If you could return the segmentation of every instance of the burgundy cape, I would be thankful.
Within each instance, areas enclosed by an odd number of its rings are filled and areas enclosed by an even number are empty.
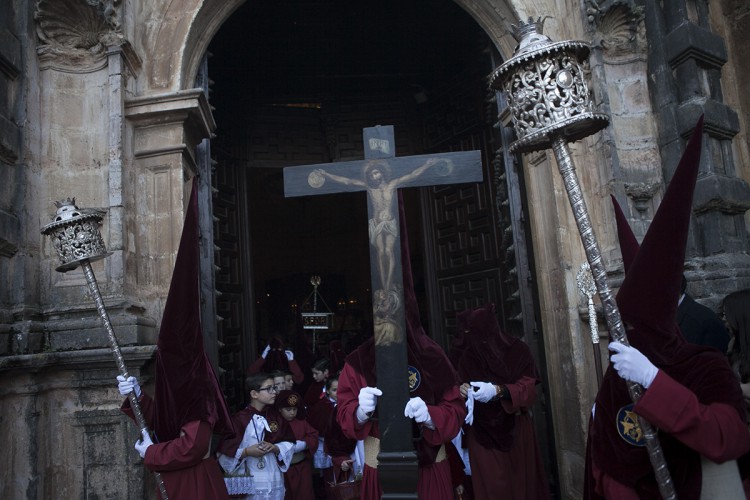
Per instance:
[[[466,415],[466,409],[458,389],[458,376],[444,352],[436,342],[429,338],[422,328],[412,278],[401,193],[399,191],[399,214],[401,225],[401,247],[406,319],[408,363],[421,373],[421,382],[415,391],[411,391],[410,397],[421,397],[427,405],[435,427],[434,431],[414,424],[414,437],[422,436],[416,447],[419,464],[419,474],[418,497],[438,500],[453,498],[449,464],[447,459],[435,464],[435,459],[442,444],[456,436]],[[356,414],[359,390],[366,386],[377,387],[374,338],[370,338],[347,357],[339,379],[337,419],[344,433],[352,439],[363,439],[369,436],[380,437],[377,423],[372,418],[362,426],[358,424]],[[376,469],[365,466],[361,499],[380,499],[381,492]]]
[[[335,407],[333,402],[327,397],[316,400],[318,401],[308,409],[307,422],[315,428],[321,437],[325,438],[329,427],[331,423],[331,416],[333,415]]]
[[[747,430],[737,434],[736,429],[745,425],[746,416],[739,384],[723,354],[712,348],[688,344],[681,334],[676,322],[676,311],[680,290],[692,204],[692,196],[697,176],[702,142],[702,118],[698,123],[640,247],[619,207],[615,204],[620,243],[626,275],[617,295],[617,303],[624,323],[629,326],[627,333],[629,343],[643,353],[661,372],[632,411],[646,419],[653,419],[678,499],[697,499],[701,490],[700,454],[715,461],[736,459],[750,448]],[[633,444],[623,437],[624,413],[631,402],[626,384],[609,365],[596,398],[595,414],[588,435],[585,498],[601,498],[604,482],[613,480],[644,498],[658,498],[658,489],[644,443],[640,439]],[[718,428],[723,439],[717,444],[719,449],[689,438],[690,434],[710,433]],[[671,415],[677,411],[694,426],[687,439],[679,421],[661,422],[661,415]],[[674,386],[682,386],[695,400],[685,404]]]
[[[337,421],[338,406],[326,396],[317,402],[309,411],[307,419],[310,424],[318,431],[319,436],[323,438],[324,452],[332,458],[334,473],[339,474],[341,462],[349,459],[356,446],[356,440],[346,436]],[[337,481],[346,480],[348,474],[337,475]]]
[[[324,438],[324,450],[327,455],[331,456],[334,470],[333,472],[337,475],[337,481],[346,481],[350,472],[342,472],[340,468],[343,461],[349,460],[356,447],[357,441],[345,435],[341,427],[337,422],[338,406],[333,406],[329,419],[329,423]]]

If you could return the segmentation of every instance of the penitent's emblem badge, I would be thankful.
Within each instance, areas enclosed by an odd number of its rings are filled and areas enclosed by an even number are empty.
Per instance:
[[[641,447],[646,446],[646,442],[643,431],[639,424],[638,416],[633,410],[634,403],[621,407],[617,415],[616,423],[619,435],[627,442],[632,445]]]
[[[278,431],[279,429],[279,427],[278,422],[274,421],[270,421],[269,423],[268,421],[270,431],[273,433]]]
[[[414,392],[420,386],[421,380],[421,375],[419,371],[413,366],[409,365],[408,368],[408,378],[409,388],[410,392]]]
[[[296,407],[298,402],[298,399],[296,395],[293,394],[288,397],[287,403],[289,407]]]

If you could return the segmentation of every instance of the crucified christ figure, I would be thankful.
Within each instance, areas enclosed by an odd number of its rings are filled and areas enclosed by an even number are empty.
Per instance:
[[[391,167],[385,159],[378,159],[367,161],[362,168],[363,178],[359,179],[342,176],[330,173],[323,169],[316,169],[310,174],[309,185],[319,187],[325,178],[342,184],[362,187],[366,189],[370,206],[369,233],[369,242],[376,251],[377,257],[377,265],[381,287],[380,292],[386,296],[391,289],[393,275],[396,264],[393,251],[398,240],[399,234],[396,190],[403,185],[419,177],[432,166],[441,161],[447,162],[447,171],[451,171],[452,161],[438,158],[429,158],[426,162],[405,175],[396,178],[390,179]]]

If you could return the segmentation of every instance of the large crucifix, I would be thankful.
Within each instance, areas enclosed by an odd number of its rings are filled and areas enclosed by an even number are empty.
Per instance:
[[[401,157],[396,158],[393,126],[376,126],[363,129],[365,160],[290,167],[284,169],[285,196],[290,197],[358,191],[367,191],[374,335],[375,339],[377,385],[384,392],[378,403],[378,416],[381,435],[381,447],[378,457],[378,471],[385,498],[416,498],[417,484],[417,459],[412,440],[411,421],[403,415],[410,396],[403,286],[397,189],[407,187],[452,184],[482,181],[482,173],[480,151],[458,152]]]

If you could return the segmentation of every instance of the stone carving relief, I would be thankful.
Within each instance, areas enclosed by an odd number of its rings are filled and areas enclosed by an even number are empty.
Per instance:
[[[600,46],[609,52],[620,53],[631,53],[640,45],[639,41],[644,38],[641,7],[635,6],[632,1],[605,1],[588,0],[587,5],[587,11],[588,20],[594,31],[592,45]]]
[[[106,50],[108,46],[123,44],[125,40],[121,29],[119,7],[122,0],[39,0],[34,16],[39,42],[38,53],[42,66],[81,72],[93,71],[106,64]]]

